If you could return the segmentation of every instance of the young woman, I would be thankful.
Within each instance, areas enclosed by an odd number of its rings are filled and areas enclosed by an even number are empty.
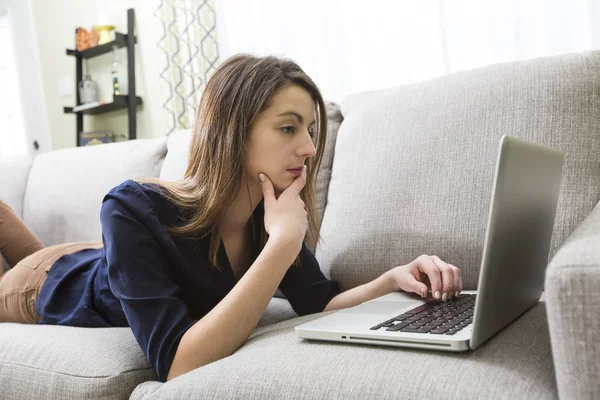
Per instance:
[[[68,244],[45,247],[4,203],[0,201],[0,251],[12,268],[0,278],[0,322],[54,324],[87,327],[129,327],[162,382],[234,353],[251,334],[278,287],[284,293],[294,310],[301,315],[350,307],[393,291],[403,290],[444,300],[454,297],[463,289],[459,269],[433,256],[422,255],[411,263],[393,268],[371,282],[341,293],[337,283],[324,277],[311,251],[319,240],[316,206],[315,179],[321,161],[327,128],[325,104],[317,87],[298,65],[290,60],[241,54],[226,60],[209,80],[202,96],[189,153],[189,163],[183,179],[175,182],[128,180],[110,190],[103,200],[101,210],[102,242]]]

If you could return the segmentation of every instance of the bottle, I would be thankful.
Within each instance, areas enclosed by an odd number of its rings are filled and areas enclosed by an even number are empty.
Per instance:
[[[92,77],[88,74],[86,74],[83,79],[79,83],[78,87],[81,104],[85,104],[95,102],[99,99],[98,98],[97,83],[90,78]]]
[[[121,94],[119,78],[120,72],[120,64],[118,60],[116,51],[118,46],[114,45],[112,49],[113,49],[113,59],[111,72],[112,74],[112,79],[113,95],[119,95]]]

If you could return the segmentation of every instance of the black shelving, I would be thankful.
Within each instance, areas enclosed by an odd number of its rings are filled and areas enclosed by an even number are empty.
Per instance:
[[[127,35],[119,32],[115,32],[115,40],[105,44],[96,46],[82,51],[67,49],[66,52],[67,55],[78,56],[84,59],[90,58],[111,52],[114,45],[115,45],[119,48],[127,47]],[[137,43],[137,39],[134,35],[134,43]]]
[[[128,100],[129,96],[127,95],[113,95],[113,102],[102,104],[95,107],[79,111],[73,111],[73,107],[64,107],[64,113],[82,113],[88,115],[94,115],[114,111],[116,110],[128,108],[129,106]],[[138,96],[135,97],[136,106],[142,104],[142,99]]]
[[[127,51],[128,95],[113,95],[113,101],[80,111],[74,112],[72,107],[63,107],[64,113],[72,113],[76,114],[76,144],[79,145],[79,133],[83,131],[83,115],[95,115],[110,112],[121,109],[128,109],[128,140],[136,139],[136,107],[142,104],[142,99],[135,95],[135,66],[134,47],[138,40],[134,35],[134,9],[127,9],[127,34],[116,32],[114,41],[82,51],[67,49],[65,54],[76,57],[76,89],[83,76],[83,66],[82,60],[112,52],[114,44],[119,48],[125,47]],[[77,89],[76,92],[76,104],[81,105],[80,97]]]

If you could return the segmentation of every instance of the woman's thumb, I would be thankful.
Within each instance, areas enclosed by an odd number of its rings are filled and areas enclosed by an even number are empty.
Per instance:
[[[261,183],[262,190],[265,201],[269,201],[274,198],[274,190],[270,180],[265,174],[261,173],[259,175],[259,180]]]
[[[408,287],[408,292],[413,292],[418,294],[423,298],[427,297],[429,290],[427,286],[422,282],[419,281],[413,277],[412,276],[407,285]]]

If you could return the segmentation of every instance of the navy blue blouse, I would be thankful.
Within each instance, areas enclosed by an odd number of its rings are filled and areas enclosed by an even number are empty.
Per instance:
[[[86,327],[131,327],[135,337],[161,381],[166,379],[182,335],[221,301],[236,284],[222,241],[218,251],[219,271],[210,266],[209,259],[210,238],[194,239],[171,236],[166,227],[180,224],[184,217],[181,211],[162,194],[159,186],[139,183],[128,180],[109,191],[103,200],[100,216],[104,248],[83,250],[76,253],[63,256],[54,263],[41,289],[35,308],[43,319],[38,323]],[[297,314],[304,315],[323,311],[328,302],[340,292],[338,282],[325,279],[314,256],[304,244],[300,253],[302,265],[289,267],[279,287]],[[262,201],[254,211],[256,237],[260,237],[264,214],[264,206]],[[252,261],[259,255],[259,249],[255,246]]]

